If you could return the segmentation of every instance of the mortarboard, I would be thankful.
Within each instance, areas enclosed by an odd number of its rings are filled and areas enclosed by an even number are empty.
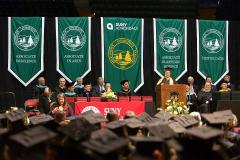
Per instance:
[[[83,115],[83,116],[89,123],[93,125],[98,124],[102,122],[107,122],[108,121],[102,114],[98,113],[94,113],[90,114]]]
[[[122,120],[116,120],[118,121],[114,121],[107,123],[105,127],[109,129],[119,136],[126,136],[126,131],[125,133],[126,129],[126,121]]]
[[[220,114],[208,113],[203,113],[205,114],[201,114],[201,115],[204,121],[205,120],[208,124],[213,125],[220,125],[227,124],[229,121],[230,120],[226,118],[219,115]]]
[[[138,119],[134,117],[133,118],[129,118],[124,120],[129,128],[135,129],[136,128],[144,127],[145,125],[145,123]]]
[[[175,117],[175,115],[168,113],[170,112],[161,111],[159,112],[153,116],[157,118],[162,122],[167,122]]]
[[[79,141],[88,137],[90,134],[92,130],[92,125],[89,124],[85,119],[81,118],[82,119],[77,119],[73,121],[72,121],[67,125],[60,127],[58,130],[65,135],[75,141]]]
[[[174,117],[174,121],[178,122],[182,127],[187,128],[198,124],[200,122],[193,117],[194,116],[188,115],[183,115],[181,116],[176,116]]]
[[[53,138],[57,136],[57,134],[55,132],[51,131],[46,128],[42,126],[36,126],[38,127],[31,128],[27,130],[21,132],[17,134],[10,136],[10,139],[27,148],[31,147],[38,144],[42,143]]]
[[[176,135],[172,128],[169,127],[167,123],[163,123],[155,122],[156,123],[149,124],[148,123],[147,128],[152,135],[159,137],[163,139],[168,139],[176,136]]]
[[[148,113],[144,112],[143,113],[137,116],[137,119],[141,120],[142,122],[149,123],[154,121],[154,120]]]
[[[39,124],[48,122],[54,120],[54,118],[52,116],[44,114],[40,114],[40,115],[29,117],[30,123],[33,125],[38,125]]]
[[[210,127],[204,126],[202,127],[195,127],[187,130],[186,133],[188,135],[190,135],[197,138],[204,140],[206,140],[222,136],[225,133],[221,130]]]
[[[112,153],[110,152],[118,151],[122,148],[128,145],[128,140],[123,138],[118,137],[118,136],[111,131],[107,129],[103,129],[105,130],[98,130],[91,133],[91,135],[90,139],[80,144],[83,144],[81,145],[93,151],[101,154],[102,155],[106,155]]]
[[[178,134],[183,133],[187,132],[186,131],[186,130],[182,125],[181,126],[178,122],[174,121],[172,122],[171,122],[168,124],[171,129],[176,133]]]
[[[12,122],[14,122],[20,120],[21,120],[27,116],[27,114],[21,107],[20,109],[12,111],[10,111],[10,112],[5,114],[8,120]]]

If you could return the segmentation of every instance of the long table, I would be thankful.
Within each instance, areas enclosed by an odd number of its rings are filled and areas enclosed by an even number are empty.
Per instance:
[[[104,115],[107,115],[108,112],[113,110],[114,111],[119,115],[119,119],[123,119],[127,111],[134,111],[136,115],[143,113],[145,110],[145,102],[143,101],[135,101],[131,102],[76,102],[75,105],[75,114],[78,115],[87,111],[92,110],[96,113],[100,113]]]

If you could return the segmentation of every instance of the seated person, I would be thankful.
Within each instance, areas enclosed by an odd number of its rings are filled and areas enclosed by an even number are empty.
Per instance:
[[[57,94],[61,93],[65,93],[67,89],[66,86],[66,82],[65,78],[61,77],[59,80],[59,85],[55,87],[55,91]]]
[[[66,102],[65,98],[65,94],[63,93],[59,93],[57,96],[57,101],[52,104],[51,107],[50,114],[52,115],[56,115],[54,114],[58,111],[62,111],[66,112],[66,116],[68,117],[69,116],[73,116],[74,114],[74,112],[71,106]]]
[[[76,85],[73,87],[75,87],[74,92],[78,94],[76,95],[81,95],[84,89],[83,80],[81,77],[77,77],[76,80]]]
[[[129,87],[129,81],[127,80],[122,80],[124,81],[120,81],[122,82],[120,83],[122,87],[122,89],[116,94],[119,96],[134,96],[134,94],[130,88]]]
[[[91,83],[85,83],[84,88],[84,90],[81,95],[83,97],[92,97],[93,96],[92,93],[92,87]]]
[[[198,106],[198,111],[201,113],[209,113],[210,111],[210,106],[209,104],[212,100],[212,84],[209,82],[207,80],[204,86],[198,94],[197,96]]]
[[[226,81],[222,81],[221,83],[221,87],[220,85],[221,89],[218,91],[224,93],[232,91],[231,90],[228,86],[228,82]]]
[[[51,104],[55,101],[54,96],[53,96],[51,91],[47,86],[44,90],[44,92],[39,98],[39,107],[38,107],[40,112],[43,113],[48,114],[50,112],[50,108]]]
[[[191,111],[196,111],[196,102],[197,98],[196,93],[191,91],[190,86],[189,84],[186,84],[186,94],[187,102],[187,106],[190,107],[190,111],[193,112]]]
[[[75,91],[74,82],[70,82],[72,83],[68,83],[67,86],[67,91],[65,92],[65,96],[68,97],[77,97],[77,93],[73,92]]]
[[[93,86],[92,91],[93,96],[98,97],[100,97],[103,92],[105,92],[104,83],[104,79],[102,77],[98,77],[97,81],[97,85]]]
[[[33,98],[37,98],[37,99],[43,94],[44,90],[47,86],[45,84],[45,78],[43,77],[39,77],[38,79],[38,83],[35,87],[34,85],[34,89]]]
[[[102,98],[105,99],[117,100],[117,96],[115,94],[112,90],[111,87],[111,83],[107,82],[105,82],[105,91],[106,92],[102,93]]]

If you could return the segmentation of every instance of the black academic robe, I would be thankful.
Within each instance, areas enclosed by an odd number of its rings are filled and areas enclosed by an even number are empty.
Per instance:
[[[47,86],[45,85],[35,85],[33,89],[33,98],[37,98],[37,99],[43,94],[44,90]]]
[[[92,97],[94,95],[90,92],[84,91],[81,96],[84,97]]]
[[[122,89],[117,93],[117,96],[134,96],[134,92],[133,94],[132,90],[128,89],[128,91],[126,91]]]
[[[201,113],[206,113],[210,112],[210,103],[212,100],[212,91],[207,92],[203,90],[202,90],[198,93],[197,97],[198,105],[198,111]]]
[[[104,92],[101,92],[100,87],[99,85],[98,85],[94,86],[93,85],[92,91],[92,95],[95,97],[99,97],[102,95],[100,94]],[[104,91],[105,91],[105,90],[104,89]]]
[[[48,114],[50,111],[50,104],[56,100],[53,96],[50,96],[50,98],[44,95],[41,95],[39,98],[39,104],[38,108],[41,113],[43,113]]]
[[[63,88],[58,87],[60,86],[56,86],[55,89],[56,94],[63,93],[65,93],[67,90],[66,86]]]

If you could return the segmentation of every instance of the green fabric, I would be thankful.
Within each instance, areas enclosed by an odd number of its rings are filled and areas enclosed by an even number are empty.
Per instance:
[[[9,16],[9,24],[8,22],[9,28],[9,39],[8,43],[9,47],[8,53],[9,52],[9,65],[8,69],[25,87],[38,76],[43,70],[43,42],[44,38],[42,34],[44,30],[44,18],[40,17],[14,17],[10,18]]]
[[[141,19],[129,18],[102,18],[102,44],[103,42],[102,49],[102,56],[104,60],[102,66],[103,76],[105,80],[111,82],[114,91],[119,91],[121,88],[120,81],[124,80],[126,79],[130,81],[130,87],[136,92],[143,84],[142,58],[142,54],[143,28]]]
[[[215,21],[203,20],[199,20],[198,22],[197,20],[198,48],[198,72],[205,78],[206,76],[210,76],[212,77],[212,81],[215,85],[216,84],[222,79],[224,75],[228,73],[228,46],[227,48],[228,39],[227,34],[228,36],[228,22],[226,21]]]
[[[171,75],[174,79],[178,80],[187,70],[187,61],[186,56],[187,58],[186,41],[186,36],[185,30],[187,30],[186,25],[186,20],[164,19],[154,19],[154,40],[155,47],[154,45],[155,51],[155,70],[162,78],[164,75],[164,68],[168,67],[172,68]]]
[[[76,18],[72,18],[58,17],[60,18],[56,18],[56,22],[57,26],[56,30],[57,48],[57,71],[70,82],[75,81],[76,77],[80,76],[83,77],[91,70],[90,47],[90,38],[89,38],[91,26],[90,25],[90,18],[86,17]]]

